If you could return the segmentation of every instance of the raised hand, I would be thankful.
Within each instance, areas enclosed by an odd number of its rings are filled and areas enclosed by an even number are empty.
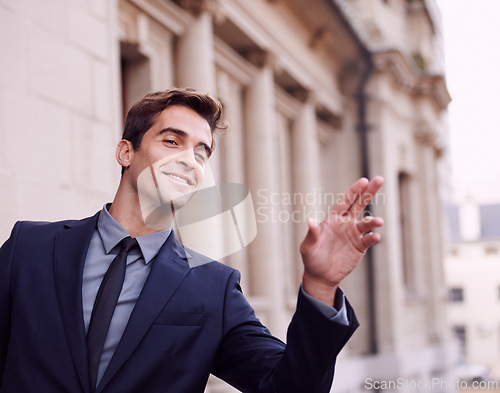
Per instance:
[[[359,219],[362,212],[382,185],[384,181],[382,177],[376,177],[369,181],[364,177],[355,182],[333,207],[321,224],[314,220],[308,220],[309,231],[300,247],[304,265],[303,288],[308,294],[332,306],[336,290],[341,281],[356,267],[368,248],[380,242],[380,234],[371,231],[383,225],[383,218],[369,216]]]

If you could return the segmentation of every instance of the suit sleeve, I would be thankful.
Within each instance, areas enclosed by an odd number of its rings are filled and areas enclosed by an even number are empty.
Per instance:
[[[228,282],[226,293],[224,316],[224,335],[213,373],[245,393],[329,393],[332,382],[336,357],[358,325],[354,312],[346,299],[348,325],[338,323],[329,319],[299,292],[297,308],[287,331],[287,345],[271,335],[255,316],[253,310],[244,297],[239,286],[239,272],[234,272]]]
[[[19,221],[14,227],[11,236],[3,245],[0,249],[0,387],[2,384],[3,377],[7,354],[10,336],[11,316],[12,303],[11,296],[11,271],[14,248],[16,241],[18,232],[20,225]]]

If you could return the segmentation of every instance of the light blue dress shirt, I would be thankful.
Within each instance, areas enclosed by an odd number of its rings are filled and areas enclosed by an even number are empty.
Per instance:
[[[166,230],[136,237],[140,250],[132,250],[128,256],[125,279],[110,325],[99,364],[97,383],[98,385],[116,349],[151,269],[151,264],[173,229],[168,227]],[[103,207],[98,219],[97,227],[92,236],[86,258],[83,272],[82,295],[85,331],[88,331],[92,310],[99,287],[108,268],[119,251],[119,244],[123,238],[130,236],[126,230],[108,213],[110,203]],[[312,297],[303,291],[302,286],[300,289],[304,295],[308,299],[328,318],[338,323],[349,325],[343,292],[338,289],[334,308]]]
[[[132,250],[128,256],[125,279],[110,325],[99,364],[97,383],[98,384],[111,359],[124,331],[130,316],[142,290],[150,271],[152,262],[171,232],[171,228],[161,231],[136,237],[140,250]],[[119,244],[123,238],[130,236],[126,230],[108,213],[107,206],[104,206],[98,219],[97,227],[92,236],[86,258],[83,273],[82,290],[83,312],[86,333],[88,331],[92,310],[99,287],[108,268],[119,251]]]

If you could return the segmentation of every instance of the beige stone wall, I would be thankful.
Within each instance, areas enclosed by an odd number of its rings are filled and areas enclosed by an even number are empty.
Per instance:
[[[20,219],[53,220],[90,215],[111,199],[120,172],[113,160],[114,148],[120,132],[116,114],[117,82],[117,65],[113,17],[115,10],[111,2],[55,1],[46,2],[30,1],[0,1],[0,23],[2,31],[0,69],[0,179],[1,184],[0,203],[0,238],[6,239],[15,221]]]

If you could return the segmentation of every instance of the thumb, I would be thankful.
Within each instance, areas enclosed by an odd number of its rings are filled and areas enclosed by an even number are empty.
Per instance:
[[[320,228],[319,224],[317,220],[313,218],[309,218],[307,222],[307,223],[309,230],[304,240],[304,242],[310,243],[313,244],[318,240],[320,233]]]

